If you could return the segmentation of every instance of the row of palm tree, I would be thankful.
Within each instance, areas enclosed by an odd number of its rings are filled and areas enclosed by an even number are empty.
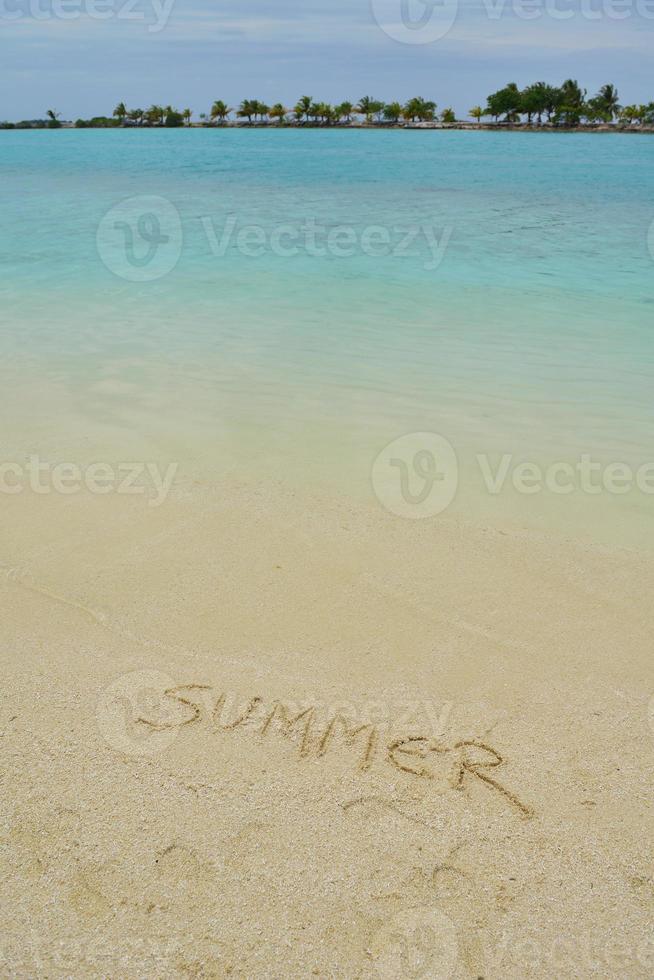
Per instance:
[[[128,110],[124,102],[120,102],[113,111],[113,115],[121,125],[128,121],[133,125],[162,126],[169,126],[190,125],[193,113],[189,108],[178,110],[169,105],[165,107],[158,105],[152,105],[149,109],[145,110],[139,108]]]
[[[575,128],[583,123],[592,125],[612,123],[616,120],[625,125],[654,124],[654,103],[621,107],[617,88],[612,84],[606,84],[590,99],[576,80],[568,79],[559,88],[544,82],[536,82],[521,90],[515,83],[511,83],[489,96],[484,109],[476,105],[469,113],[479,121],[482,116],[491,116],[495,121],[502,120],[510,125],[526,121],[529,126],[535,121],[538,125],[542,125],[544,117],[549,124]]]
[[[337,105],[315,101],[309,96],[303,96],[293,108],[288,108],[279,102],[271,107],[258,100],[245,100],[235,109],[222,100],[213,102],[209,115],[200,114],[200,121],[215,124],[225,124],[232,113],[239,119],[251,124],[266,122],[324,125],[335,125],[352,122],[354,116],[362,116],[367,123],[431,122],[437,118],[435,102],[418,97],[413,98],[403,105],[398,102],[386,103],[366,95],[357,103],[343,102]],[[114,108],[113,117],[122,125],[129,124],[139,126],[190,125],[192,116],[191,109],[180,110],[154,105],[147,110],[127,108],[123,101]],[[445,122],[455,122],[456,118],[452,109],[444,109],[438,118]]]
[[[297,124],[334,125],[352,122],[353,117],[362,116],[368,124],[379,123],[420,122],[435,121],[437,104],[419,97],[412,98],[404,105],[398,102],[387,103],[365,95],[356,104],[346,101],[336,105],[316,101],[310,96],[302,96],[293,108],[287,108],[279,102],[271,107],[257,100],[244,100],[235,111],[222,101],[214,102],[210,114],[210,120],[224,123],[231,112],[235,112],[237,118],[246,119],[250,123],[271,120],[281,124],[292,122]],[[452,109],[445,109],[440,115],[442,121],[455,122],[455,115]]]
[[[514,125],[522,122],[572,127],[582,124],[610,123],[616,120],[627,125],[654,124],[654,103],[621,107],[616,86],[607,83],[591,99],[575,80],[569,79],[557,87],[541,81],[521,89],[513,82],[488,97],[486,107],[474,106],[469,115],[480,124],[483,117],[491,117],[493,121]],[[202,124],[225,125],[232,114],[251,125],[266,123],[325,126],[350,124],[356,116],[369,124],[407,125],[438,121],[453,125],[457,119],[452,108],[447,108],[438,113],[436,103],[421,97],[410,98],[404,105],[396,101],[388,103],[364,95],[357,104],[346,101],[336,105],[316,101],[310,96],[302,96],[294,107],[288,108],[280,103],[270,106],[258,100],[244,100],[234,109],[221,99],[213,102],[209,114],[199,114]],[[153,105],[147,110],[127,108],[124,102],[119,102],[112,115],[120,125],[153,126],[178,126],[191,124],[193,110]]]

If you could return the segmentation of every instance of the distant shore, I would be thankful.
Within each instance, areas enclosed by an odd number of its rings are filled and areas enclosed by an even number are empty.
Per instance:
[[[0,131],[15,131],[51,129],[118,129],[141,130],[190,129],[286,130],[299,130],[310,129],[332,131],[355,130],[395,131],[410,130],[513,132],[544,133],[607,133],[630,134],[654,134],[654,126],[629,126],[614,124],[591,125],[581,124],[577,126],[512,124],[487,122],[481,123],[462,121],[452,123],[430,122],[410,124],[370,123],[357,122],[326,125],[322,124],[288,122],[283,124],[267,121],[252,123],[237,121],[228,121],[224,123],[193,122],[186,126],[172,127],[153,125],[113,124],[91,124],[80,126],[68,121],[62,121],[58,127],[51,127],[47,121],[38,120],[24,123],[0,123]]]
[[[205,127],[294,128],[419,129],[565,131],[611,132],[616,131],[654,132],[654,103],[621,105],[616,85],[607,82],[593,97],[574,79],[569,78],[559,86],[537,81],[521,90],[514,81],[487,96],[486,106],[476,105],[468,109],[464,119],[459,119],[451,106],[439,110],[435,101],[417,95],[404,103],[397,100],[387,102],[365,95],[358,102],[346,101],[336,104],[314,100],[312,96],[302,95],[292,108],[280,102],[270,105],[257,99],[243,99],[237,107],[231,107],[222,99],[213,100],[209,112],[200,112],[195,123],[193,109],[153,104],[148,108],[129,108],[124,101],[118,102],[110,116],[101,114],[64,122],[59,111],[49,107],[44,118],[0,123],[0,128],[190,128]]]

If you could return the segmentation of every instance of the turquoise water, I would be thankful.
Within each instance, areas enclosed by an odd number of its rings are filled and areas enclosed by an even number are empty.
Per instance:
[[[370,462],[384,445],[407,431],[444,433],[466,460],[476,453],[520,453],[524,458],[573,459],[582,451],[641,464],[654,454],[653,380],[654,261],[647,244],[654,213],[654,140],[649,137],[468,132],[288,131],[231,130],[7,132],[0,134],[0,175],[3,193],[0,251],[4,272],[0,286],[0,378],[8,405],[5,443],[14,451],[112,453],[153,450],[186,466],[304,480],[332,478],[353,492],[368,493]],[[121,201],[144,196],[168,201],[179,217],[179,230],[160,213],[158,232],[169,235],[154,261],[176,254],[175,266],[147,282],[129,280],[135,269],[147,272],[152,225],[137,226],[140,205],[102,221]],[[638,520],[650,519],[652,498],[630,499]],[[235,230],[219,255],[215,247],[230,219]],[[318,226],[315,249],[302,228],[308,220]],[[407,229],[416,235],[405,255],[397,252]],[[245,226],[257,226],[250,243],[236,236]],[[291,234],[297,254],[280,254]],[[125,257],[130,233],[137,264]],[[326,238],[339,225],[345,239]],[[346,239],[350,254],[337,254]]]

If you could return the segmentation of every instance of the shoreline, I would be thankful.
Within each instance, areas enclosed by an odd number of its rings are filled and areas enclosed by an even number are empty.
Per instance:
[[[654,163],[637,144],[468,144],[323,143],[310,133],[291,147],[233,133],[221,142],[99,144],[8,141],[4,147],[6,283],[0,346],[7,437],[0,461],[0,607],[5,685],[0,730],[3,765],[3,976],[205,980],[437,977],[441,980],[654,977],[654,868],[641,842],[653,833],[654,683],[651,660],[654,512],[651,319]]]
[[[0,132],[4,131],[9,132],[74,130],[78,131],[90,129],[107,131],[118,130],[156,131],[205,129],[210,130],[256,130],[275,131],[294,130],[351,131],[462,131],[481,132],[571,134],[587,134],[650,135],[654,134],[654,126],[624,127],[606,125],[598,126],[581,125],[576,127],[552,126],[530,126],[526,124],[515,124],[511,125],[486,123],[481,124],[460,122],[450,124],[432,123],[412,125],[373,124],[323,125],[287,123],[282,125],[271,123],[252,123],[228,122],[223,124],[193,123],[187,126],[152,126],[119,125],[77,126],[71,122],[63,122],[57,127],[36,125],[0,124]]]

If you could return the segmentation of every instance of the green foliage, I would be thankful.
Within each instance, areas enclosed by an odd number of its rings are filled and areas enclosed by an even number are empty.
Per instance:
[[[363,96],[354,110],[358,114],[365,116],[366,123],[371,124],[375,116],[380,121],[384,108],[384,103],[380,101],[376,100],[369,96]]]
[[[276,103],[278,104],[273,105],[269,112],[269,118],[277,120],[280,125],[284,124],[286,120],[287,111],[285,107],[280,103]]]
[[[353,103],[345,101],[334,107],[334,114],[337,122],[343,120],[350,123],[354,109]]]
[[[98,116],[88,120],[81,119],[77,119],[75,123],[75,128],[118,128],[121,124],[118,119],[104,116]]]
[[[428,101],[420,97],[416,97],[409,100],[403,108],[403,115],[406,120],[424,122],[433,121],[436,108],[436,103],[432,101]]]
[[[582,90],[576,80],[567,79],[560,88],[559,102],[555,111],[554,118],[555,124],[562,124],[573,129],[578,126],[587,108],[585,103],[586,89]]]
[[[167,107],[164,124],[167,128],[176,128],[184,126],[185,120],[183,113],[178,112],[170,107]]]
[[[302,96],[298,101],[295,107],[294,112],[297,119],[307,121],[309,117],[309,114],[313,101],[311,96]]]
[[[268,114],[268,107],[263,103],[256,100],[244,100],[238,108],[237,113],[237,118],[247,118],[249,124],[262,118]]]
[[[504,121],[511,124],[519,121],[522,110],[522,94],[515,83],[512,82],[502,89],[489,96],[487,102],[487,113],[497,120],[501,117],[504,117]]]
[[[402,105],[398,102],[392,102],[385,106],[383,113],[385,119],[390,122],[396,123],[401,119],[403,111]]]
[[[514,81],[488,96],[486,107],[474,106],[468,114],[480,124],[483,116],[489,115],[496,122],[511,126],[520,124],[574,128],[582,124],[617,124],[624,129],[654,126],[654,103],[621,107],[616,86],[608,82],[590,99],[575,79],[567,79],[559,87],[539,80],[520,90]],[[236,111],[237,119],[253,124],[273,122],[280,126],[292,124],[327,126],[351,123],[355,115],[363,116],[367,125],[385,123],[392,126],[430,122],[436,118],[436,103],[421,97],[410,98],[403,106],[397,101],[385,103],[368,95],[362,97],[356,105],[347,101],[333,106],[329,103],[314,101],[311,96],[303,95],[292,110],[278,102],[271,107],[256,99],[244,100]],[[128,109],[124,102],[118,102],[111,117],[97,116],[87,120],[77,119],[76,128],[109,128],[119,126],[140,126],[170,127],[191,126],[192,109],[179,110],[171,106],[152,105],[147,109]],[[0,129],[61,128],[60,113],[50,108],[46,119],[17,122],[0,122]],[[233,109],[221,100],[215,100],[208,115],[200,112],[200,125],[225,125]],[[454,109],[447,107],[439,114],[442,123],[456,125]]]
[[[217,100],[212,105],[210,113],[210,117],[212,121],[217,121],[222,124],[224,124],[228,116],[233,111],[223,100]]]

